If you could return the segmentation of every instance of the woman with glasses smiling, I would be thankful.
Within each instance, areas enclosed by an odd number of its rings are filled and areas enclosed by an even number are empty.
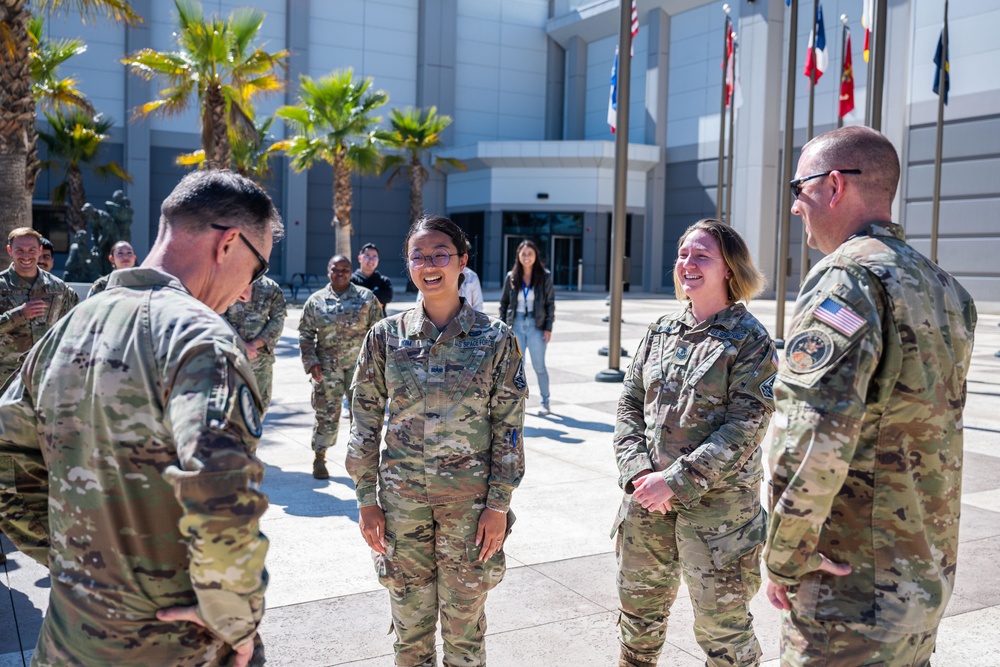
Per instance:
[[[396,665],[436,665],[435,636],[439,612],[445,665],[485,665],[486,595],[505,574],[504,540],[514,520],[509,510],[511,496],[524,474],[522,422],[526,387],[520,351],[508,326],[475,310],[459,298],[459,285],[469,256],[465,233],[445,217],[425,217],[413,224],[404,243],[410,278],[424,297],[418,307],[382,320],[368,333],[359,356],[353,383],[353,421],[346,466],[356,486],[361,534],[372,549],[378,580],[390,591]],[[380,445],[386,403],[389,407],[384,449]]]

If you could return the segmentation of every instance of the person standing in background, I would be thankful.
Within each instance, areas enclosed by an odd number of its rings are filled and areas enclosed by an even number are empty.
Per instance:
[[[0,385],[19,367],[21,358],[55,323],[80,301],[76,292],[60,279],[43,270],[39,271],[38,260],[41,249],[41,234],[27,226],[11,230],[8,236],[6,249],[13,262],[8,268],[0,273]]]
[[[51,273],[54,266],[54,246],[52,242],[44,237],[40,237],[40,244],[41,246],[37,264],[39,268],[47,272]]]
[[[376,271],[379,264],[379,251],[374,243],[365,243],[358,254],[359,267],[351,277],[351,282],[359,286],[365,287],[373,292],[381,307],[384,315],[386,308],[393,298],[393,289],[391,280]]]
[[[275,361],[275,348],[281,336],[287,311],[285,297],[280,284],[265,276],[247,288],[246,301],[240,300],[228,308],[223,316],[240,337],[254,372],[263,404],[262,413],[266,413],[270,406],[273,378],[273,368]]]
[[[326,464],[326,450],[335,445],[339,431],[340,407],[345,395],[350,402],[350,384],[365,333],[382,317],[382,310],[373,292],[351,282],[351,262],[344,255],[335,255],[328,263],[329,284],[309,297],[305,304],[299,326],[299,343],[303,365],[312,385],[312,406],[316,410],[312,438],[312,448],[314,452],[313,475],[314,479],[329,479],[329,473]]]
[[[108,259],[112,265],[114,271],[135,266],[137,259],[133,248],[128,241],[119,241],[113,247]],[[110,274],[99,278],[94,282],[87,295],[88,298],[106,289]]]
[[[689,227],[680,238],[674,272],[675,291],[686,307],[651,323],[625,376],[613,442],[624,496],[612,534],[616,539],[620,609],[621,667],[654,667],[663,647],[669,614],[683,575],[694,609],[694,633],[710,667],[758,666],[762,651],[753,628],[749,604],[761,584],[760,559],[767,521],[759,499],[763,471],[761,445],[772,412],[776,359],[774,344],[765,329],[740,301],[748,301],[761,291],[765,282],[741,236],[718,220],[704,219]]]
[[[769,575],[768,598],[782,613],[782,664],[793,667],[924,666],[930,663],[940,622],[953,591],[958,558],[963,456],[963,416],[977,313],[971,296],[951,275],[907,245],[902,228],[891,221],[891,209],[901,172],[896,150],[886,137],[871,128],[853,125],[817,136],[803,147],[792,186],[792,213],[802,218],[809,245],[827,255],[807,274],[797,299],[775,387],[776,413],[769,463],[771,467],[770,514],[765,560]]]
[[[550,414],[549,378],[545,362],[546,347],[550,339],[555,316],[555,293],[551,274],[542,263],[537,245],[533,241],[523,240],[517,248],[514,266],[505,278],[500,303],[500,318],[514,330],[521,350],[529,356],[538,382],[542,405],[538,414],[544,416]]]

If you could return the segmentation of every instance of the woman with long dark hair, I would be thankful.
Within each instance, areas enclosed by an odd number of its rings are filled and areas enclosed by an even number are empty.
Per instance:
[[[527,390],[520,353],[508,327],[459,300],[459,285],[469,256],[466,235],[449,219],[435,216],[422,218],[411,226],[404,245],[410,278],[424,296],[417,307],[379,321],[368,334],[359,356],[353,383],[353,425],[345,464],[356,486],[361,534],[372,549],[379,581],[389,589],[395,639],[396,665],[436,665],[435,630],[440,613],[445,665],[484,665],[485,596],[505,575],[504,541],[514,517],[509,511],[511,495],[523,476],[523,408]],[[384,450],[380,445],[386,403],[389,407]]]
[[[545,362],[546,347],[550,340],[555,314],[555,294],[551,274],[543,265],[538,247],[533,241],[525,239],[517,248],[514,265],[505,277],[500,303],[500,314],[503,321],[512,327],[521,350],[529,356],[537,378],[542,405],[539,414],[544,416],[550,413],[549,378]]]

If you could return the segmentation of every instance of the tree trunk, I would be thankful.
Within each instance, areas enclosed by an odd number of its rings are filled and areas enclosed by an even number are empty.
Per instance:
[[[351,249],[351,238],[353,231],[351,220],[352,199],[353,199],[350,168],[346,165],[346,149],[341,149],[334,154],[333,172],[334,180],[334,218],[332,222],[336,230],[336,253],[341,254],[349,258],[353,256]]]
[[[219,86],[210,86],[206,92],[205,107],[203,114],[202,146],[205,153],[205,167],[211,169],[229,169],[231,161],[231,152],[228,134],[226,103]]]
[[[67,199],[66,222],[70,229],[74,232],[84,229],[87,223],[86,216],[81,212],[86,200],[84,185],[82,173],[78,166],[70,166],[67,171]]]
[[[0,4],[0,28],[13,45],[13,49],[0,48],[0,139],[0,227],[4,241],[10,229],[31,225],[31,193],[27,190],[26,167],[26,155],[30,144],[29,137],[34,138],[34,102],[31,92],[31,78],[28,54],[30,45],[26,24],[31,15],[26,0],[3,0]]]
[[[409,169],[410,183],[410,218],[411,224],[419,219],[423,216],[423,202],[422,193],[424,177],[423,169],[420,161],[418,155],[413,155]]]

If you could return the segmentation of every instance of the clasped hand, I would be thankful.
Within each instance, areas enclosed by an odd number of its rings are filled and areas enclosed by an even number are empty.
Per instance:
[[[658,512],[664,514],[672,509],[671,499],[675,494],[663,478],[662,474],[645,471],[636,475],[632,481],[634,488],[633,497],[635,501],[640,503],[642,507],[651,512]]]

